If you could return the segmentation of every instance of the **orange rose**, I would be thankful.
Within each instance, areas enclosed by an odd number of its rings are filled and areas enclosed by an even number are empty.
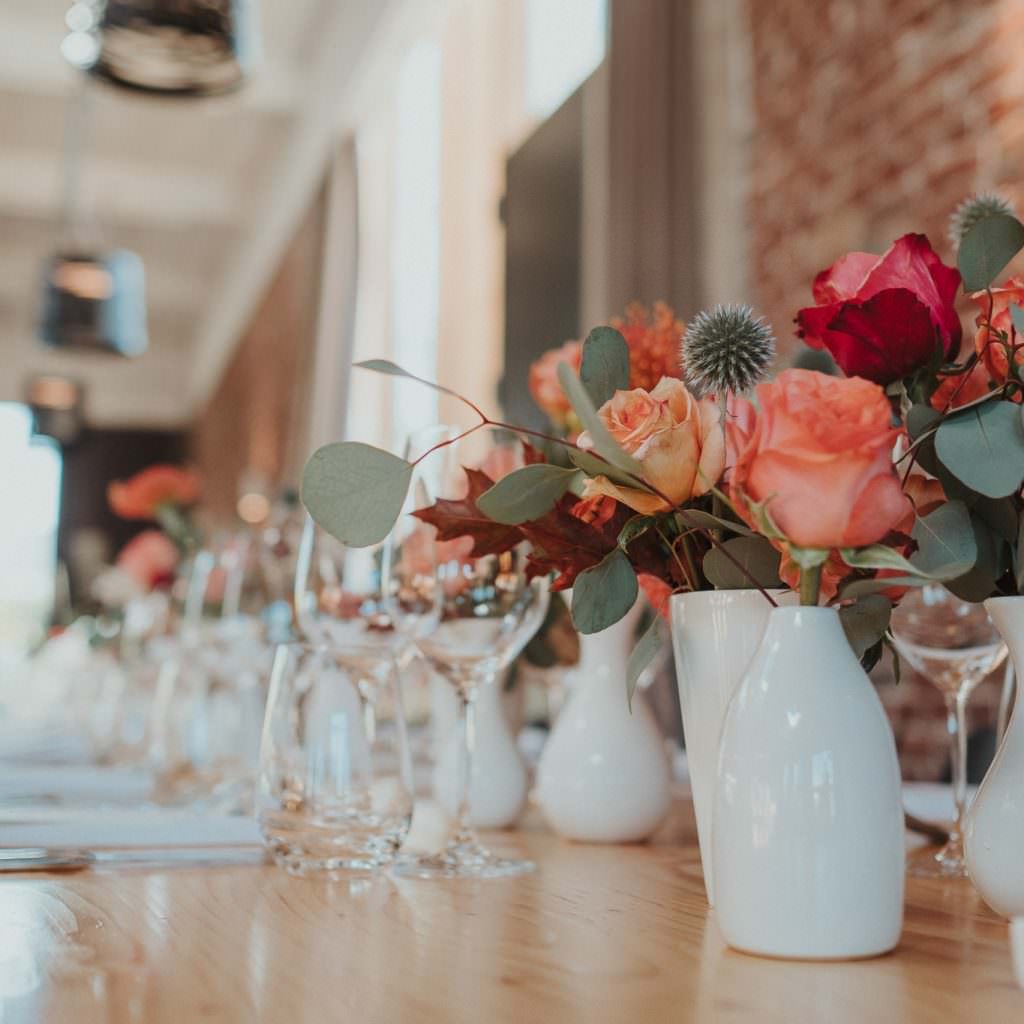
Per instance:
[[[171,581],[178,563],[178,550],[172,541],[160,531],[151,529],[140,532],[120,550],[115,565],[134,579],[146,590]]]
[[[537,405],[549,418],[552,422],[561,426],[567,425],[572,414],[572,407],[565,395],[558,380],[558,366],[564,361],[578,374],[582,360],[582,341],[567,341],[561,347],[547,351],[529,367],[528,386],[532,397]]]
[[[1004,343],[994,336],[990,336],[989,326],[1006,333],[1007,339],[1013,337],[1013,327],[1010,309],[1011,304],[1024,308],[1024,276],[1014,276],[1002,287],[992,289],[992,304],[989,310],[988,295],[983,291],[973,293],[971,297],[980,305],[981,311],[976,319],[978,329],[975,336],[975,347],[992,380],[1000,384],[1006,382],[1009,372],[1009,361]],[[1015,362],[1019,365],[1024,363],[1024,338],[1018,337],[1016,343],[1019,347],[1015,355]]]
[[[597,411],[600,418],[618,444],[640,463],[644,479],[664,494],[674,506],[708,492],[721,478],[725,464],[725,440],[718,407],[712,399],[695,400],[679,379],[665,377],[650,393],[642,389],[619,391]],[[644,514],[667,510],[671,505],[660,497],[643,490],[616,485],[602,475],[587,481],[585,496],[607,495]],[[584,432],[577,441],[582,448],[593,447],[589,436]]]
[[[986,361],[982,358],[966,376],[960,375],[941,377],[939,386],[932,395],[930,403],[933,408],[940,412],[952,411],[983,397],[991,390],[992,380]],[[1005,355],[1000,348],[1000,353],[1005,361]]]
[[[108,488],[108,501],[115,514],[125,519],[154,519],[159,507],[166,504],[186,506],[195,502],[199,496],[200,484],[198,474],[191,470],[162,464],[149,467],[128,480],[112,482]]]
[[[881,387],[860,378],[838,378],[812,371],[791,369],[757,388],[760,410],[754,430],[740,450],[731,483],[738,510],[749,516],[745,499],[764,504],[776,525],[791,543],[807,548],[826,549],[864,546],[877,542],[904,519],[910,507],[892,463],[892,450],[900,430],[893,427],[890,405]]]

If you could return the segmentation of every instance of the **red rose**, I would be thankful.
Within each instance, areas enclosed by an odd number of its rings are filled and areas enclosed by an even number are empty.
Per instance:
[[[939,345],[947,359],[959,353],[962,330],[954,305],[961,279],[958,270],[943,264],[924,235],[909,234],[898,239],[882,257],[853,251],[816,276],[812,290],[816,305],[802,309],[797,315],[798,333],[810,347],[828,350],[847,377],[858,376],[883,385],[902,379],[929,363]]]

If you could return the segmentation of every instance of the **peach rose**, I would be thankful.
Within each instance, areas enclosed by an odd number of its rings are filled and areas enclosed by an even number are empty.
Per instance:
[[[619,391],[598,410],[600,418],[618,444],[640,463],[644,479],[664,494],[674,506],[708,492],[721,478],[725,464],[725,439],[718,407],[712,399],[695,400],[679,379],[665,377],[650,393],[642,389]],[[657,495],[638,489],[616,485],[602,475],[587,481],[584,497],[607,495],[644,514],[667,510],[671,505]],[[584,432],[578,442],[581,448],[592,448],[591,438]]]
[[[892,450],[900,429],[893,427],[890,405],[881,386],[859,378],[837,378],[813,371],[790,369],[756,389],[760,410],[754,430],[746,441],[738,437],[738,458],[732,473],[731,485],[738,510],[750,516],[746,500],[765,504],[769,514],[788,541],[801,547],[823,549],[867,546],[880,540],[906,517],[910,506],[893,465]]]
[[[573,414],[573,410],[558,381],[558,366],[564,361],[578,374],[582,361],[582,341],[567,341],[561,347],[547,351],[529,367],[528,386],[532,397],[539,408],[557,425],[564,426],[568,424]]]
[[[113,481],[108,488],[108,501],[115,514],[124,519],[154,519],[160,506],[166,504],[186,506],[195,502],[199,496],[200,484],[198,474],[192,470],[161,464],[148,467],[126,481]]]
[[[989,324],[997,330],[1004,331],[1008,339],[1014,334],[1010,310],[1011,304],[1024,308],[1024,276],[1014,276],[1004,286],[992,289],[992,302],[990,310],[987,293],[983,291],[973,293],[971,297],[982,308],[976,319],[975,348],[992,379],[1000,384],[1006,382],[1009,372],[1009,361],[1004,343],[994,336],[990,336]],[[1017,337],[1016,343],[1019,347],[1015,355],[1015,362],[1019,365],[1024,364],[1024,338]]]
[[[178,563],[178,550],[171,540],[159,530],[144,530],[138,534],[121,549],[116,560],[116,567],[128,575],[147,591],[161,584],[170,582]]]

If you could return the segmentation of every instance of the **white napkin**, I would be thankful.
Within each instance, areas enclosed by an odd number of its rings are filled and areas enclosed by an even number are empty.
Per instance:
[[[138,803],[149,799],[153,790],[153,778],[149,773],[134,769],[87,766],[74,767],[53,765],[24,766],[0,763],[0,804],[6,800],[37,800],[74,801],[78,803]]]
[[[26,809],[22,811],[13,808],[0,812],[0,847],[39,847],[82,848],[94,850],[196,848],[227,846],[260,846],[261,838],[257,823],[249,817],[205,815],[168,811],[138,812],[134,811],[72,812],[61,810]]]

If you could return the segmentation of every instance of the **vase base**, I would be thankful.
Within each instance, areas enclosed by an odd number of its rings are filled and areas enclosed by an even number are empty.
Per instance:
[[[461,879],[466,878],[487,879],[516,877],[533,872],[537,866],[530,860],[498,857],[475,842],[451,845],[436,855],[421,857],[403,857],[394,862],[390,871],[395,877],[427,879]]]

